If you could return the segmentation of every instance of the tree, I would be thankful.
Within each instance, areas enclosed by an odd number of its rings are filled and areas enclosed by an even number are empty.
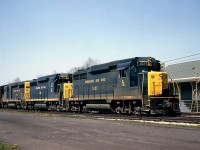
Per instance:
[[[55,70],[51,73],[56,74],[57,74],[57,71]]]
[[[80,67],[75,67],[73,68],[72,68],[67,72],[72,73],[73,73],[77,71],[78,70],[80,70]]]
[[[100,64],[100,61],[96,59],[93,59],[89,57],[83,64],[82,66],[78,67],[71,68],[69,71],[69,73],[73,73],[77,71],[77,70],[86,69],[92,66]]]
[[[21,82],[20,78],[18,77],[16,78],[15,78],[13,82],[16,83],[17,82]]]
[[[85,61],[83,66],[81,67],[84,69],[86,69],[92,66],[96,65],[100,63],[100,61],[96,59],[95,60],[89,57],[87,60],[88,61]]]

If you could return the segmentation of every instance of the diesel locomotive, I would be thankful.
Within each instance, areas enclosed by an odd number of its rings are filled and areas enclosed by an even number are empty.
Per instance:
[[[19,108],[28,109],[43,109],[54,110],[58,110],[61,108],[61,104],[63,100],[72,97],[73,92],[72,85],[72,74],[66,74],[62,73],[64,74],[56,74],[40,77],[31,81],[20,82],[6,85],[0,87],[1,89],[0,93],[1,103],[1,107],[6,108],[14,108],[21,109]]]
[[[162,72],[160,62],[154,58],[150,57],[136,57],[132,58],[114,61],[111,62],[93,66],[83,70],[79,70],[72,74],[56,74],[42,77],[29,81],[16,83],[5,85],[0,87],[0,91],[1,107],[6,108],[40,109],[67,111],[77,111],[81,112],[90,111],[108,112],[109,111],[117,113],[135,114],[140,115],[144,113],[147,114],[157,114],[178,113],[180,112],[179,105],[179,99],[175,92],[174,87],[168,83],[168,76],[166,72]]]

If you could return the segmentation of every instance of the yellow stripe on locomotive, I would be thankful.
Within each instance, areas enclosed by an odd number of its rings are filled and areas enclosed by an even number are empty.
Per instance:
[[[73,93],[73,84],[71,83],[64,83],[63,86],[64,91],[63,96],[64,99],[67,99],[72,97]]]
[[[24,100],[29,100],[30,98],[30,82],[25,82],[24,85]]]

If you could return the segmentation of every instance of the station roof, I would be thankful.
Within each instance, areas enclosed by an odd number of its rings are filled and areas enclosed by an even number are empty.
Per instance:
[[[183,63],[175,64],[167,66],[164,70],[164,71],[168,72],[169,76],[169,78],[173,79],[174,81],[181,82],[187,82],[200,80],[200,60],[196,60],[196,61],[185,62]]]

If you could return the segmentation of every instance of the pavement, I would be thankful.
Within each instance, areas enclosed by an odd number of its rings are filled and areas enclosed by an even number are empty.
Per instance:
[[[57,149],[62,150],[102,150],[104,149],[109,150],[113,149],[118,150],[169,150],[173,149],[180,150],[199,150],[200,144],[200,128],[196,128],[156,125],[144,123],[131,123],[119,121],[98,120],[86,118],[85,119],[69,117],[53,116],[48,116],[39,114],[27,113],[21,113],[5,112],[1,111],[0,114],[0,140],[8,143],[15,144],[19,145],[23,150],[53,150]]]

